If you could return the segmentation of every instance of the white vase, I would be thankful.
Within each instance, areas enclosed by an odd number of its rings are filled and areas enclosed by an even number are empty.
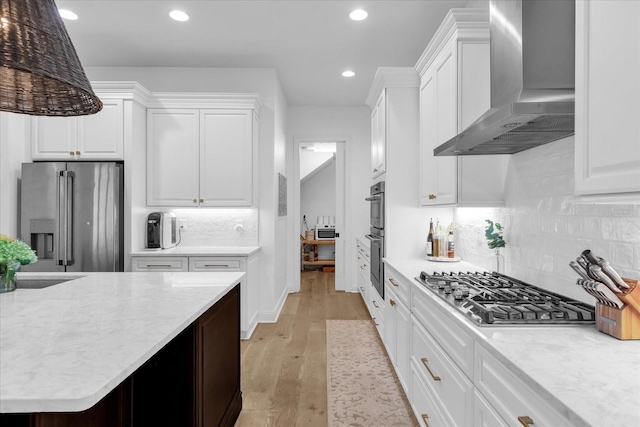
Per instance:
[[[505,262],[504,257],[501,252],[501,248],[494,248],[494,252],[491,256],[490,261],[490,270],[504,275]]]

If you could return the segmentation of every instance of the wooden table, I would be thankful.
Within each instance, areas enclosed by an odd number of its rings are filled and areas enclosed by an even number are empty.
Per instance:
[[[304,265],[322,265],[320,266],[330,265],[335,266],[335,260],[331,259],[305,260],[305,249],[307,245],[335,245],[335,240],[311,240],[303,239],[301,245],[302,264],[301,269],[304,269]]]

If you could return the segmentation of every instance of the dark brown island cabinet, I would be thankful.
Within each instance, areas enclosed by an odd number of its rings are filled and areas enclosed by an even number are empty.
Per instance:
[[[90,409],[81,412],[59,413],[0,414],[0,426],[49,427],[127,427],[158,426],[192,426],[197,427],[234,426],[242,407],[240,384],[240,285],[238,285],[184,330],[116,388]]]

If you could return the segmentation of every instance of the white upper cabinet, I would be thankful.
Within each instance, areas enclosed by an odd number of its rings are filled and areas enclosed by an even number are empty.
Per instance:
[[[503,196],[508,156],[434,156],[433,150],[465,129],[490,108],[490,60],[488,11],[481,9],[452,9],[447,16],[415,67],[421,77],[420,86],[420,205],[499,206],[504,205]]]
[[[257,122],[252,110],[230,111],[204,110],[200,112],[200,134],[201,138],[200,151],[200,188],[201,206],[252,206],[253,157],[253,130],[257,128]]]
[[[385,90],[383,89],[377,101],[372,109],[371,130],[371,170],[372,178],[376,178],[386,171],[386,145],[387,141],[386,128],[386,101]]]
[[[200,97],[191,103],[201,108],[184,108],[189,104],[189,100],[177,102],[181,108],[149,108],[147,114],[147,206],[204,207],[238,207],[253,206],[255,197],[254,190],[258,128],[258,117],[257,112],[259,101],[256,97],[249,99],[222,99],[217,109],[215,100],[205,104]]]
[[[640,203],[640,1],[576,1],[576,98],[575,161],[575,193],[588,201]]]
[[[147,117],[147,206],[199,206],[199,169],[200,149],[199,126],[199,109],[148,109]]]
[[[61,160],[65,161],[82,160],[124,160],[124,111],[122,99],[111,99],[102,97],[100,93],[96,92],[103,102],[103,109],[94,115],[71,117],[57,117],[37,116],[32,118],[31,146],[33,160]]]

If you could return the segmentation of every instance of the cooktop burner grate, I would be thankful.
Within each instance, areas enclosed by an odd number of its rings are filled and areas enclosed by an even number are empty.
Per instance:
[[[589,305],[534,286],[508,276],[497,273],[480,272],[436,273],[430,275],[423,272],[415,279],[454,307],[465,314],[478,325],[559,324],[571,324],[594,323],[595,317],[594,307]]]

